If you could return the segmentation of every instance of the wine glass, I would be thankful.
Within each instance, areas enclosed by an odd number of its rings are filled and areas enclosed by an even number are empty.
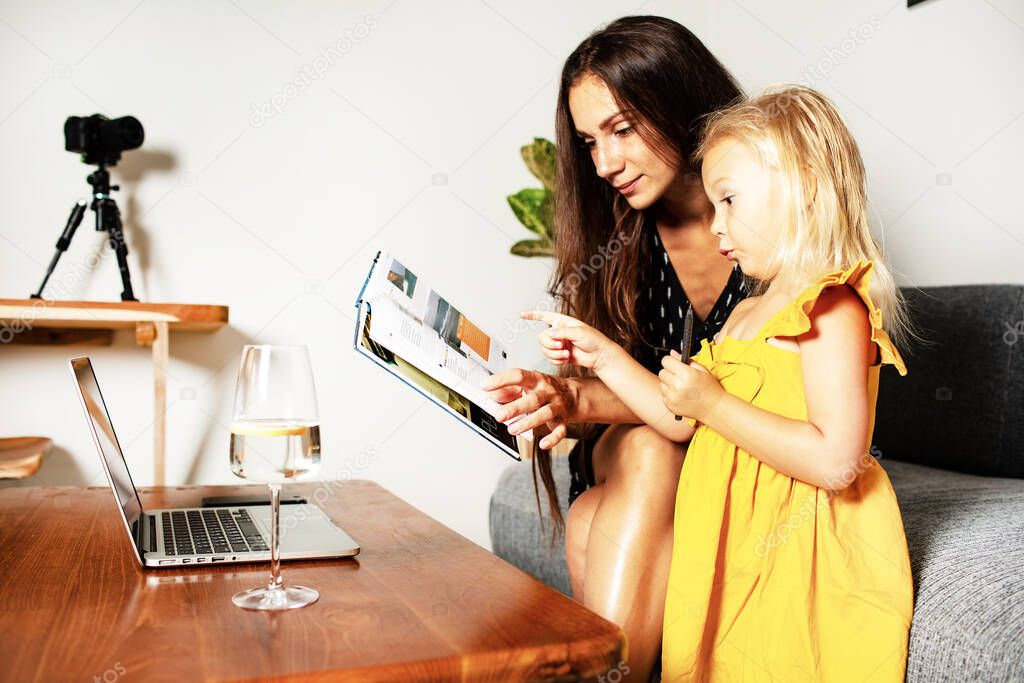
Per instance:
[[[268,484],[271,494],[271,579],[267,586],[239,592],[233,596],[233,602],[242,608],[264,610],[283,610],[306,606],[320,598],[317,590],[299,586],[285,586],[280,573],[280,490],[282,482],[315,475],[320,467],[320,442],[318,410],[314,382],[308,351],[306,346],[247,345],[243,349],[236,385],[231,427],[230,452],[232,472],[239,477]]]

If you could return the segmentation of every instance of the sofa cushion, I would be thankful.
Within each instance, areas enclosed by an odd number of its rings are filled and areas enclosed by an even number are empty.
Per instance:
[[[543,515],[539,517],[530,461],[525,460],[508,467],[502,474],[490,501],[489,524],[493,552],[497,555],[548,585],[571,597],[571,590],[566,562],[564,536],[556,537],[553,547],[550,542],[553,521],[549,515],[545,488],[538,477],[540,504]],[[563,516],[567,515],[570,475],[567,456],[552,457],[552,471],[561,504]]]
[[[997,681],[1024,680],[1024,480],[974,476],[899,462],[883,462],[897,495],[907,536],[915,587],[915,603],[907,681]]]
[[[898,497],[907,537],[915,586],[915,611],[911,631],[907,676],[910,682],[1024,680],[1024,481],[963,474],[882,459]],[[549,549],[550,526],[542,486],[540,492],[546,526],[542,530],[534,494],[530,462],[513,464],[504,472],[490,503],[490,527],[494,553],[563,593],[570,594],[563,539]],[[564,509],[569,482],[567,458],[552,458],[553,472]]]
[[[982,475],[1024,478],[1024,421],[1021,417],[1024,400],[1024,285],[967,285],[903,289],[912,317],[929,344],[915,344],[904,353],[908,376],[900,377],[891,365],[882,368],[873,441],[887,459],[897,459],[934,467]]]

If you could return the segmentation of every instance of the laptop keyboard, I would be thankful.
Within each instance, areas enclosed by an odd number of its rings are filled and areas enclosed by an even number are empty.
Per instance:
[[[162,511],[162,519],[164,548],[167,555],[188,555],[227,552],[248,552],[269,551],[267,544],[246,509],[212,508],[214,509]]]

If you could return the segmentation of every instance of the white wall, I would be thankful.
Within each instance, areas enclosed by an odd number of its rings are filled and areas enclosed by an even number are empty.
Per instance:
[[[68,114],[134,114],[146,125],[147,143],[116,166],[136,291],[142,300],[230,304],[231,326],[214,336],[179,334],[172,341],[169,393],[169,483],[235,483],[227,466],[227,431],[238,348],[251,340],[309,344],[315,363],[323,424],[325,476],[348,469],[380,483],[477,543],[489,547],[486,502],[507,459],[350,350],[352,301],[374,250],[384,246],[400,255],[486,327],[500,332],[520,310],[542,301],[550,264],[508,255],[512,241],[528,236],[505,205],[504,196],[535,183],[518,159],[518,147],[537,135],[551,137],[558,71],[565,56],[594,26],[637,11],[674,17],[690,26],[750,90],[774,81],[807,79],[836,99],[863,147],[879,222],[890,225],[886,245],[904,284],[1024,281],[1024,244],[1017,159],[1024,150],[1024,92],[1019,86],[1024,59],[1024,7],[1012,0],[932,0],[910,11],[903,2],[647,2],[516,3],[383,1],[332,3],[102,1],[96,3],[0,2],[0,297],[23,297],[36,287],[73,200],[86,194],[88,168],[63,149],[61,125]],[[109,348],[4,346],[0,352],[0,435],[51,435],[58,448],[37,476],[20,484],[102,485],[103,478],[63,367],[64,357],[92,355],[139,485],[151,484],[151,375],[149,357],[125,332]],[[69,283],[59,298],[114,300],[121,290],[112,260],[89,223],[83,225],[54,280]],[[300,73],[325,66],[319,50],[341,46],[324,73],[298,93],[284,90]],[[541,367],[531,334],[515,345],[526,365]],[[282,106],[270,116],[254,115],[254,108],[273,101]],[[104,255],[98,268],[79,272],[97,250]],[[869,38],[842,41],[859,26]],[[828,77],[814,76],[807,67],[831,68]]]

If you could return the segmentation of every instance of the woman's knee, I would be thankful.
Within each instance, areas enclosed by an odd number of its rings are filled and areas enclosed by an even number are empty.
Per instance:
[[[603,481],[611,477],[620,478],[626,481],[644,484],[677,481],[688,444],[671,441],[647,425],[618,425],[608,429],[616,431],[610,435],[606,432],[595,446],[594,457],[595,479]]]
[[[602,496],[603,487],[599,485],[588,489],[575,499],[569,509],[566,524],[566,556],[570,571],[574,573],[583,566],[592,521]]]

